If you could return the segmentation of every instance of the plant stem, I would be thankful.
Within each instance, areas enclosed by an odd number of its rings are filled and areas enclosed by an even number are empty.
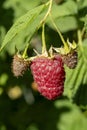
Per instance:
[[[29,44],[28,42],[23,53],[22,58],[26,58],[27,51],[29,46]]]
[[[46,20],[51,11],[52,5],[53,0],[49,0],[49,6],[48,10],[46,14],[41,22],[42,25]]]
[[[45,27],[44,26],[46,25],[44,24],[47,18],[50,13],[52,6],[52,4],[53,0],[49,0],[49,3],[48,1],[46,5],[50,4],[49,5],[49,6],[48,10],[46,14],[42,20],[39,27],[42,26],[42,53],[46,53],[47,52],[46,49],[45,37],[44,33],[45,35],[44,30]],[[29,46],[29,44],[28,42],[23,53],[22,57],[25,58],[27,53],[27,50]],[[27,41],[28,41],[28,40],[27,39]]]
[[[47,52],[45,38],[45,22],[47,18],[51,11],[52,5],[53,0],[49,0],[49,6],[48,10],[46,14],[41,22],[42,28],[42,54],[46,53],[44,54],[48,55]]]
[[[45,35],[45,24],[43,24],[42,27],[42,54],[46,52],[46,48]]]
[[[64,44],[64,47],[67,48],[68,46],[67,41],[66,43],[62,35],[54,21],[50,12],[50,18],[52,22],[52,23],[59,35],[63,44]]]

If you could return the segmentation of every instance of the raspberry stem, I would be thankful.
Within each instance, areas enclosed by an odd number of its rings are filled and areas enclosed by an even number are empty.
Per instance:
[[[50,18],[52,22],[52,23],[59,35],[63,44],[64,44],[64,48],[67,52],[69,48],[69,46],[67,42],[66,43],[60,31],[54,21],[50,12]]]
[[[27,44],[22,55],[22,58],[26,58],[27,54],[28,46],[29,48],[29,43],[27,43]]]
[[[51,11],[52,5],[53,0],[49,0],[49,6],[48,10],[46,14],[41,22],[42,26],[42,54],[45,54],[47,57],[48,55],[46,47],[45,36],[45,22],[47,18]]]
[[[43,54],[46,50],[46,46],[45,37],[45,33],[44,35],[45,31],[45,28],[44,30],[45,25],[43,23],[42,28],[42,46],[43,44],[42,48],[42,52]]]
[[[44,24],[51,10],[53,0],[48,0],[50,1],[46,3],[46,6],[49,5],[48,11],[47,12],[40,24],[41,25],[37,28],[39,29],[39,27],[43,26],[42,27],[42,41],[43,47],[42,48],[42,52],[46,52],[46,45],[45,41],[44,28]],[[27,53],[27,50],[29,46],[29,44],[28,42],[23,53],[22,57],[25,58]],[[31,40],[26,40],[29,42]]]
[[[45,23],[46,20],[51,11],[52,5],[53,0],[49,0],[49,7],[47,12],[43,19],[42,18],[41,24]]]

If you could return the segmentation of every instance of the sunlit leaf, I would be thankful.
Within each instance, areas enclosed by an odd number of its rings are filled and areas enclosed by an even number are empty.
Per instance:
[[[28,41],[29,41],[37,29],[39,28],[41,20],[42,20],[44,15],[41,16],[40,14],[42,13],[43,15],[44,10],[45,12],[48,6],[46,5],[42,5],[36,8],[31,10],[17,20],[15,23],[7,33],[5,37],[1,47],[0,50],[1,51],[12,39],[22,31],[25,31],[26,28],[29,28],[28,33],[29,34],[28,37]]]

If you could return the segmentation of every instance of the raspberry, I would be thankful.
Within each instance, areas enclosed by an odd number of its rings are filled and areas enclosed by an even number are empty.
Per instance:
[[[14,76],[19,77],[17,76],[22,76],[29,66],[29,61],[24,60],[21,56],[22,55],[16,55],[18,54],[14,55],[12,65],[12,71],[14,75]]]
[[[71,52],[66,55],[62,55],[63,62],[71,69],[74,69],[76,66],[78,61],[78,57],[77,50],[76,52],[75,50]]]
[[[53,59],[45,57],[38,57],[33,60],[30,66],[34,79],[34,80],[37,84],[38,88],[37,88],[40,93],[45,97],[50,100],[51,100],[55,99],[61,95],[62,95],[64,89],[65,73],[63,65],[62,58],[58,55],[53,58]]]

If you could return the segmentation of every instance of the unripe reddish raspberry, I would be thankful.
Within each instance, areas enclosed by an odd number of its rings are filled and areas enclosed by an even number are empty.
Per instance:
[[[64,89],[65,73],[62,60],[60,56],[58,55],[56,56],[52,59],[47,57],[38,57],[33,60],[30,66],[33,76],[34,80],[37,84],[38,88],[38,91],[45,97],[50,100],[51,100],[55,99],[61,95],[62,95]]]
[[[24,72],[26,71],[29,66],[29,62],[22,58],[21,55],[15,54],[17,55],[14,55],[12,63],[12,71],[14,75],[14,76],[18,77],[19,76],[23,76]]]
[[[69,53],[65,55],[62,55],[63,62],[71,69],[74,69],[76,67],[78,60],[78,55],[77,51],[74,50]]]

